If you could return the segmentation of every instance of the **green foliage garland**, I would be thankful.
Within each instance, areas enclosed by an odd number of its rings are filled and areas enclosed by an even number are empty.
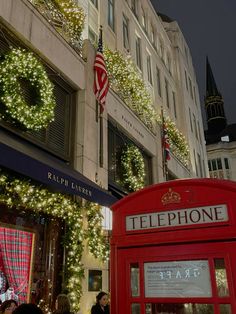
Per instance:
[[[74,38],[74,39],[78,40],[80,37],[84,28],[85,16],[83,9],[77,5],[77,3],[73,0],[53,0],[53,1],[56,5],[65,18],[67,20],[69,33],[72,39]]]
[[[178,130],[175,124],[169,117],[165,117],[165,123],[167,132],[169,139],[171,151],[186,167],[189,167],[189,162],[190,158],[189,151],[189,146],[184,135]],[[160,115],[158,120],[159,124],[162,124],[162,119]]]
[[[56,104],[53,93],[53,86],[47,76],[47,74],[40,61],[36,59],[33,53],[27,52],[26,50],[18,48],[19,49],[13,49],[8,53],[0,64],[0,88],[1,92],[0,99],[6,107],[6,113],[12,118],[18,121],[28,129],[37,130],[47,126],[54,118],[54,109]],[[21,90],[21,80],[27,80],[36,93],[37,97],[36,103],[29,106],[25,100]],[[1,118],[5,118],[4,113]]]
[[[156,120],[156,113],[152,105],[152,101],[150,93],[149,93],[141,76],[131,58],[125,58],[120,52],[111,50],[107,48],[104,51],[104,55],[109,76],[109,80],[112,88],[116,91],[123,100],[139,117],[149,129],[153,130]]]
[[[84,276],[84,269],[81,261],[83,250],[83,242],[86,236],[91,244],[95,238],[97,242],[98,249],[93,245],[89,247],[91,249],[91,253],[97,258],[103,259],[105,253],[102,244],[104,240],[103,237],[102,230],[97,227],[96,236],[94,233],[84,231],[83,226],[82,208],[70,198],[63,195],[64,194],[50,192],[46,189],[34,185],[28,180],[21,180],[10,176],[0,170],[0,186],[1,190],[0,197],[0,203],[6,204],[9,207],[13,207],[20,210],[30,210],[36,213],[43,213],[66,220],[67,226],[67,232],[65,236],[64,243],[68,253],[67,256],[66,267],[67,265],[66,276],[67,280],[66,285],[72,304],[73,311],[78,311],[80,306],[80,300],[82,293],[82,287],[81,283]],[[91,230],[95,221],[97,221],[97,215],[100,215],[98,210],[94,211],[96,205],[89,203],[87,209],[91,208],[88,224],[88,230]]]
[[[103,235],[102,225],[102,221],[103,217],[101,211],[101,206],[95,203],[91,203],[87,206],[86,210],[86,214],[88,223],[88,228],[87,232],[88,244],[90,251],[94,253],[93,254],[95,258],[99,258],[104,262],[108,261],[109,255],[109,244],[106,240],[106,239]]]
[[[78,49],[78,43],[81,39],[81,35],[84,28],[85,18],[85,14],[83,8],[79,7],[75,0],[29,0],[32,4],[36,6],[43,15],[48,19],[48,10],[50,13],[51,19],[48,21],[55,26],[57,30],[61,33],[63,37],[67,40],[74,46]]]
[[[140,151],[136,146],[132,145],[126,145],[123,150],[122,152],[121,159],[121,166],[123,170],[124,185],[126,185],[130,191],[136,191],[144,187],[145,171],[144,159]]]

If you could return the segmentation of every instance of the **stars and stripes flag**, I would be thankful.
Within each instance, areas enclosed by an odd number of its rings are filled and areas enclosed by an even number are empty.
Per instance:
[[[163,150],[164,158],[165,162],[169,160],[170,160],[170,148],[169,139],[166,126],[164,119],[163,122],[163,140],[162,138],[163,144]]]
[[[107,94],[109,89],[109,81],[104,58],[103,53],[102,31],[100,27],[100,31],[98,45],[97,51],[94,64],[94,90],[95,96],[97,100],[100,105],[100,112],[103,113],[105,107],[106,99]]]

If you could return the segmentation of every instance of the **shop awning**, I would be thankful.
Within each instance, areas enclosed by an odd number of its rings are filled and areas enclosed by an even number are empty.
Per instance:
[[[68,194],[77,195],[89,201],[98,203],[101,205],[109,207],[118,200],[106,191],[80,173],[76,171],[61,161],[35,146],[15,136],[9,135],[5,130],[0,130],[0,165],[33,179],[48,186],[52,187],[57,191]]]

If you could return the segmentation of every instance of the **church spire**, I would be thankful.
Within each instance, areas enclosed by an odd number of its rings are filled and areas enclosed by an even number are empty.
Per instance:
[[[221,96],[221,95],[218,90],[214,77],[212,71],[208,58],[207,56],[206,63],[206,97],[209,96]]]
[[[227,122],[224,111],[224,102],[222,96],[218,90],[213,74],[208,58],[206,60],[206,89],[205,104],[207,116],[208,132],[208,134],[213,134],[215,135],[220,133],[226,127],[227,123]]]

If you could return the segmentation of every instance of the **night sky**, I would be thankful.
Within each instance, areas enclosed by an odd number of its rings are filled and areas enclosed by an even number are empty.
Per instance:
[[[208,55],[209,60],[218,89],[222,95],[224,100],[224,106],[228,123],[236,123],[236,26],[235,22],[236,10],[236,0],[151,0],[152,3],[156,10],[164,14],[177,21],[180,27],[190,49],[197,77],[202,105],[206,90],[206,56]]]

